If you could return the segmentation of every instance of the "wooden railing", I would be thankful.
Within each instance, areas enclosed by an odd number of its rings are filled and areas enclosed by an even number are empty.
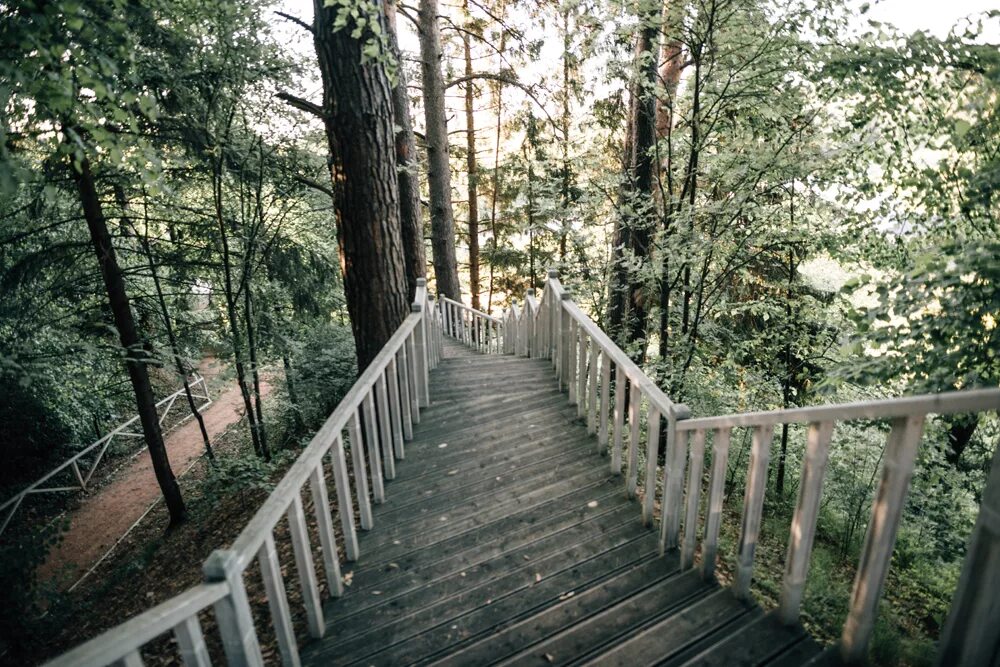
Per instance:
[[[881,473],[840,644],[841,657],[848,663],[862,662],[866,657],[926,416],[1000,410],[1000,389],[985,389],[855,403],[691,419],[687,408],[670,400],[642,371],[572,300],[551,270],[539,304],[530,289],[522,309],[515,304],[499,318],[502,353],[551,359],[558,378],[591,434],[596,432],[599,451],[609,453],[611,472],[620,474],[625,456],[625,492],[631,497],[636,494],[640,446],[645,433],[646,460],[642,520],[651,525],[659,481],[661,551],[679,548],[681,569],[692,569],[698,544],[699,510],[705,463],[709,459],[707,505],[701,543],[701,575],[711,580],[715,572],[731,430],[737,427],[752,429],[752,444],[741,519],[733,589],[738,598],[748,598],[761,519],[774,425],[799,422],[808,425],[806,449],[790,534],[778,614],[783,623],[797,624],[815,534],[827,457],[837,422],[878,419],[891,421]],[[1000,451],[998,447],[937,659],[941,665],[994,664],[1000,654],[1000,606],[996,602],[1000,585]],[[658,466],[657,453],[661,431],[666,432],[665,465]],[[712,433],[710,456],[706,457],[706,435]],[[648,416],[643,424],[643,404]]]
[[[160,636],[172,632],[185,665],[203,667],[211,664],[198,613],[213,606],[227,661],[234,665],[263,665],[263,660],[244,580],[247,569],[256,561],[259,567],[282,660],[284,665],[299,665],[298,649],[274,536],[277,525],[286,517],[310,636],[322,637],[325,625],[302,496],[307,486],[312,497],[325,577],[332,596],[344,593],[325,472],[331,467],[337,496],[337,511],[348,561],[358,560],[359,550],[353,506],[356,500],[361,530],[373,528],[371,500],[379,504],[385,500],[384,479],[395,478],[395,461],[405,456],[404,442],[412,437],[412,425],[419,422],[421,408],[430,405],[428,371],[437,365],[442,349],[440,309],[428,299],[425,280],[420,279],[411,312],[329,417],[228,550],[215,550],[204,564],[204,582],[53,660],[49,666],[142,665],[141,647]],[[355,487],[352,492],[347,459],[353,467]]]
[[[482,352],[501,353],[501,321],[488,314],[441,295],[438,300],[440,305],[440,316],[444,333],[461,341],[470,346]]]
[[[134,416],[75,454],[27,487],[0,505],[0,514],[3,518],[0,528],[0,535],[4,532],[15,514],[30,495],[86,491],[97,468],[104,458],[114,440],[124,438],[143,438],[143,433],[130,430],[138,420],[139,416]],[[186,390],[182,388],[156,403],[160,427],[165,424],[179,398],[186,395]],[[200,411],[212,403],[204,378],[196,374],[189,385],[194,399],[201,402],[196,408]],[[164,434],[193,417],[190,411],[178,421],[169,424]]]

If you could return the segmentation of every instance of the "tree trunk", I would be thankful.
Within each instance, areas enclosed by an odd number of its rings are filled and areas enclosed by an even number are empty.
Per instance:
[[[408,289],[408,299],[412,300],[415,292],[417,278],[426,277],[426,264],[423,220],[420,201],[419,163],[411,119],[406,77],[396,34],[395,3],[391,1],[386,3],[386,16],[389,27],[388,36],[390,48],[398,63],[396,83],[392,90],[392,107],[397,131],[395,135],[395,150],[397,159],[400,221],[404,258],[404,268]]]
[[[293,418],[293,427],[296,434],[302,433],[305,429],[305,425],[299,400],[296,386],[294,380],[293,369],[289,353],[286,351],[282,356],[282,360],[286,384],[286,388],[290,402],[292,406]]]
[[[656,59],[650,56],[659,32],[657,12],[648,12],[636,44],[636,79],[633,85],[630,119],[629,145],[626,154],[630,160],[624,187],[624,210],[630,212],[622,215],[613,241],[619,254],[614,268],[611,298],[609,302],[609,328],[624,347],[645,339],[648,312],[645,297],[645,285],[641,278],[627,268],[629,254],[643,261],[650,256],[654,218],[652,206],[656,167],[653,151],[656,140],[656,106],[655,83],[657,72]],[[645,357],[645,344],[640,344],[633,354],[634,361],[641,363]]]
[[[147,369],[147,356],[135,324],[125,286],[96,188],[89,161],[86,157],[80,165],[79,171],[72,169],[91,238],[97,257],[121,344],[125,352],[125,362],[136,400],[137,411],[157,481],[164,496],[170,518],[171,528],[186,519],[186,509],[164,445],[154,396]]]
[[[391,87],[383,65],[377,61],[362,63],[362,41],[352,38],[353,23],[333,32],[337,8],[325,6],[324,0],[314,0],[314,40],[323,81],[325,126],[331,157],[331,174],[339,223],[338,240],[342,257],[345,295],[355,341],[359,373],[367,367],[406,317],[408,311],[407,290],[399,206],[399,194]],[[387,27],[384,15],[380,17],[383,32]]]
[[[248,266],[246,272],[246,281],[243,286],[244,300],[244,318],[247,335],[247,340],[253,391],[255,418],[260,446],[266,460],[270,459],[271,454],[267,439],[267,433],[263,417],[260,374],[259,370],[260,366],[257,351],[256,328],[256,319],[254,314],[252,293],[249,278],[250,267]]]
[[[465,104],[467,151],[468,205],[469,267],[471,304],[474,309],[480,310],[480,268],[479,245],[478,194],[478,176],[476,135],[474,113],[474,87],[470,40],[468,33],[463,33],[463,42],[465,62],[465,76],[470,77],[465,86]],[[465,7],[467,12],[468,6],[466,1]]]
[[[456,300],[462,300],[458,274],[455,247],[454,218],[452,209],[449,152],[443,77],[441,67],[442,53],[438,20],[438,0],[421,0],[419,10],[419,31],[421,58],[422,84],[428,158],[428,177],[432,238],[433,260],[438,293]]]
[[[223,288],[235,366],[237,374],[237,380],[243,402],[254,451],[258,456],[266,456],[265,450],[261,447],[251,395],[247,383],[236,300],[237,296],[232,277],[232,259],[229,244],[229,236],[225,224],[223,200],[222,157],[219,155],[213,168],[213,192],[216,220],[220,236],[223,276]]]

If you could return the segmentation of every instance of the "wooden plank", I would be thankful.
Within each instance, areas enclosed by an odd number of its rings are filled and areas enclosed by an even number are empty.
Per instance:
[[[495,633],[497,628],[527,617],[572,592],[580,592],[655,554],[655,540],[647,539],[644,544],[631,540],[609,549],[616,541],[603,540],[601,546],[593,543],[558,554],[548,563],[539,562],[534,564],[540,579],[515,572],[488,585],[463,591],[460,595],[423,608],[414,613],[338,643],[325,643],[310,657],[311,663],[336,665],[364,660],[366,664],[401,664],[413,661],[411,655],[433,656]],[[582,554],[598,552],[601,548],[609,550],[587,557]]]
[[[613,443],[610,464],[611,472],[616,475],[621,474],[623,447],[623,441],[625,401],[627,386],[624,371],[621,366],[616,365],[615,384],[615,403],[613,425]]]
[[[729,632],[713,645],[708,646],[698,654],[685,657],[685,664],[695,664],[705,667],[729,667],[736,664],[753,665],[762,665],[790,650],[804,639],[804,632],[801,626],[787,626],[781,623],[771,614],[746,617],[749,622],[740,624],[735,630]]]
[[[200,622],[196,614],[174,627],[174,635],[177,641],[178,651],[185,667],[210,667],[211,663]]]
[[[331,595],[335,597],[343,596],[344,586],[341,577],[339,558],[333,527],[329,500],[325,477],[322,466],[318,466],[310,477],[309,485],[314,508],[324,567],[324,573]]]
[[[731,434],[731,429],[720,429],[715,432],[713,439],[712,458],[708,497],[708,507],[702,551],[702,576],[707,580],[714,580],[714,575],[724,500],[728,456]]]
[[[282,660],[282,664],[290,667],[299,665],[300,661],[292,617],[289,607],[282,573],[273,535],[267,535],[258,553],[258,561],[271,616],[272,623]]]
[[[767,477],[767,472],[770,456],[770,448],[774,430],[770,424],[754,428],[753,434],[748,477],[746,484],[738,550],[736,572],[733,589],[738,599],[747,600],[749,596],[755,550],[759,534]]]
[[[888,571],[918,446],[923,430],[924,415],[894,419],[883,457],[883,468],[855,579],[850,605],[841,640],[841,652],[846,663],[858,662],[865,659],[874,627],[877,608]]]
[[[792,624],[797,622],[807,576],[821,500],[823,482],[833,428],[832,421],[809,425],[796,506],[792,522],[786,557],[778,617],[784,624]]]
[[[697,537],[698,510],[702,483],[702,472],[704,461],[705,433],[702,429],[692,432],[689,443],[688,481],[686,499],[686,512],[684,522],[684,538],[681,550],[681,569],[685,570],[693,567]]]
[[[360,524],[363,530],[371,530],[373,523],[372,511],[369,496],[368,476],[364,445],[360,425],[360,420],[356,410],[348,423],[348,428],[351,445],[351,456],[353,467],[357,501],[359,509]]]
[[[629,388],[630,395],[629,406],[629,446],[627,462],[626,489],[626,495],[630,498],[635,498],[638,481],[638,467],[639,439],[641,416],[641,396],[638,386],[630,383]]]
[[[310,636],[317,638],[322,637],[325,631],[321,601],[312,556],[311,548],[301,498],[296,494],[292,499],[288,514],[289,531],[292,539],[293,550],[302,593],[303,602],[306,612],[307,624]]]
[[[436,667],[495,664],[502,661],[506,664],[567,664],[582,655],[618,640],[656,615],[677,607],[707,588],[704,583],[690,578],[676,578],[676,560],[655,558],[639,563],[589,589],[571,597],[460,650],[447,654],[435,663]]]
[[[389,404],[388,400],[385,373],[379,375],[375,387],[376,394],[377,416],[379,431],[379,439],[382,449],[382,461],[384,468],[384,475],[386,480],[392,480],[396,478],[395,463],[395,457],[393,449],[393,435],[390,423]]]
[[[586,659],[573,661],[577,664],[631,667],[656,664],[670,659],[707,637],[717,634],[719,629],[746,617],[746,607],[737,601],[726,591],[710,591],[690,598],[688,604],[667,608],[663,614],[653,615],[649,623],[641,625],[628,636],[601,651],[592,651]],[[670,581],[698,582],[696,578],[690,573],[681,577],[676,577]]]
[[[661,417],[656,407],[651,405],[649,409],[647,429],[646,473],[644,483],[644,494],[642,510],[642,520],[644,525],[652,526],[656,494],[656,479],[661,421]]]

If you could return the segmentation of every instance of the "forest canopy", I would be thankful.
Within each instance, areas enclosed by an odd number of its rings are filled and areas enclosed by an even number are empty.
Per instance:
[[[187,386],[206,359],[220,360],[240,394],[247,447],[239,456],[268,463],[302,444],[407,315],[418,277],[427,277],[429,291],[497,315],[556,270],[578,304],[674,399],[703,416],[1000,385],[1000,12],[984,7],[948,15],[950,26],[895,27],[904,4],[819,0],[463,0],[271,2],[267,0],[16,0],[0,2],[0,395],[1,501],[136,413],[174,526],[190,517],[165,450],[155,400]],[[879,646],[886,661],[914,661],[940,630],[1000,431],[995,415],[957,415],[929,423],[900,539],[900,599]],[[831,590],[816,593],[815,623],[826,621],[822,597],[846,592],[838,564],[859,550],[885,437],[878,425],[855,425],[838,440],[820,522]],[[805,433],[783,427],[767,491],[777,513],[791,511]],[[21,546],[2,546],[12,581],[43,560],[53,534],[12,523]],[[745,441],[735,449],[728,483],[742,485]],[[261,388],[269,380],[282,386],[272,399]]]

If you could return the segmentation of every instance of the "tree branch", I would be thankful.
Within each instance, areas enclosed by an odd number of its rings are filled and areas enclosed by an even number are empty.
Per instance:
[[[334,197],[334,192],[330,187],[326,186],[319,182],[300,175],[295,175],[294,180],[308,187],[312,188],[330,196],[332,200]]]
[[[276,96],[287,103],[291,106],[302,111],[309,113],[323,120],[327,119],[321,106],[304,99],[285,92],[278,92]]]
[[[280,11],[275,11],[276,14],[298,25],[309,32],[314,33],[313,27],[301,19],[287,13]]]

